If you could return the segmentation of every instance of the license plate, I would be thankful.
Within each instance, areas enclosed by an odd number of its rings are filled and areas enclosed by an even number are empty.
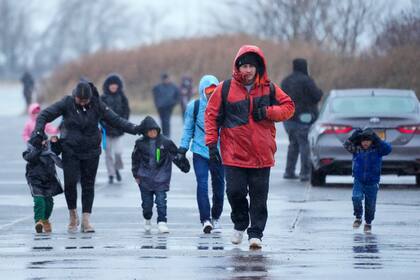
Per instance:
[[[375,132],[381,140],[385,140],[385,130],[375,130]]]

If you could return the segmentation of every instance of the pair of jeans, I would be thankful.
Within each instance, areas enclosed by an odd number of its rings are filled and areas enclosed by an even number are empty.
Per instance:
[[[310,126],[309,124],[302,124],[298,122],[294,121],[285,121],[284,126],[289,138],[289,144],[288,148],[285,174],[291,175],[295,174],[295,171],[297,160],[300,153],[301,168],[300,172],[300,176],[303,177],[309,176],[310,172],[310,152],[308,136],[309,132]]]
[[[156,205],[158,217],[157,215],[157,222],[167,222],[167,195],[166,191],[152,191],[145,188],[141,186],[139,186],[141,194],[143,214],[144,219],[149,220],[153,217],[153,203],[157,204]]]
[[[65,190],[65,196],[68,208],[69,209],[77,209],[77,183],[80,181],[82,193],[81,197],[82,199],[82,213],[91,213],[94,197],[94,190],[95,180],[97,172],[99,160],[99,156],[94,157],[89,159],[81,160],[75,157],[69,156],[63,153],[63,167]]]
[[[376,204],[377,194],[379,188],[379,184],[371,184],[369,185],[363,184],[357,180],[354,180],[352,195],[353,206],[354,210],[354,216],[359,219],[361,219],[363,215],[363,207],[362,203],[364,198],[365,206],[365,220],[367,224],[370,224],[374,219],[375,212],[376,208]]]
[[[262,238],[266,223],[268,214],[267,207],[267,202],[269,187],[270,168],[243,168],[231,166],[225,166],[227,190],[227,196],[232,210],[231,215],[231,219],[234,225],[234,229],[240,231],[244,231],[247,229],[249,239],[254,238]],[[248,205],[247,194],[250,200]],[[251,222],[251,226],[248,228],[250,222]]]
[[[170,137],[170,121],[172,113],[174,106],[170,105],[172,106],[168,106],[157,108],[159,115],[161,120],[162,134],[168,137]]]
[[[54,200],[53,202],[53,197],[34,196],[33,198],[34,204],[34,219],[36,223],[40,220],[48,220],[53,210]]]
[[[201,224],[212,219],[219,219],[223,211],[224,193],[225,184],[224,183],[224,168],[221,163],[217,164],[211,162],[207,159],[196,153],[193,153],[193,163],[197,184],[197,190],[196,194]],[[210,204],[208,190],[208,176],[210,170],[212,189],[213,194],[212,199],[211,214],[210,211]]]

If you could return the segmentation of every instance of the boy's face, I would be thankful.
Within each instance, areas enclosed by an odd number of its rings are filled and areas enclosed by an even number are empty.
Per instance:
[[[111,93],[115,93],[117,92],[119,87],[118,84],[110,84],[109,86],[109,90]]]
[[[152,139],[157,137],[158,133],[159,132],[155,129],[151,129],[147,131],[147,135],[149,138],[153,138]]]
[[[362,140],[361,143],[362,148],[366,150],[367,149],[371,146],[372,142],[371,140]]]
[[[245,80],[245,84],[249,84],[253,83],[256,76],[256,67],[253,65],[249,64],[245,64],[239,67],[239,71],[244,78]]]

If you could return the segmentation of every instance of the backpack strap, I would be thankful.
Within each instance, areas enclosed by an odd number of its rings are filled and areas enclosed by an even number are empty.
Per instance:
[[[192,135],[194,136],[195,132],[196,123],[199,110],[200,100],[198,99],[197,98],[194,102],[193,119],[194,123],[193,127],[193,131]]]
[[[278,103],[275,96],[276,94],[276,92],[274,84],[271,81],[269,86],[270,88],[270,105],[276,105]]]
[[[222,98],[220,107],[219,114],[217,121],[219,126],[222,126],[224,122],[226,111],[226,107],[229,91],[230,91],[231,79],[228,79],[224,81],[222,85],[222,94],[221,98]]]

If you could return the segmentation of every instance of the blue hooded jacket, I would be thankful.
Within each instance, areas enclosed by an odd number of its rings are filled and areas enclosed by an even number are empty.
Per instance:
[[[353,161],[352,174],[354,178],[358,181],[363,184],[370,185],[378,184],[380,180],[381,171],[382,163],[382,157],[387,155],[393,150],[390,144],[384,141],[381,141],[375,145],[374,143],[369,149],[365,150],[360,147],[347,140],[344,144],[344,146],[349,152],[353,154]]]
[[[190,101],[186,109],[184,117],[184,124],[183,133],[180,145],[181,148],[189,149],[191,141],[192,139],[191,151],[205,158],[209,159],[209,151],[205,143],[204,116],[207,104],[207,99],[204,90],[208,87],[212,85],[218,85],[219,83],[218,79],[211,75],[206,75],[201,78],[199,85],[199,92],[200,96],[199,109],[197,116],[196,122],[194,124],[194,104],[195,100]]]

